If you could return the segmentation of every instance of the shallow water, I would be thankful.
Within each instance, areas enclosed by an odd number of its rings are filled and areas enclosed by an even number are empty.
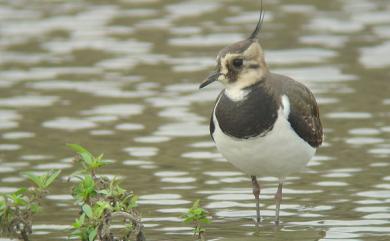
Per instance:
[[[174,1],[151,0],[91,1],[43,1],[12,0],[0,3],[0,192],[10,192],[28,182],[18,174],[25,170],[42,171],[59,167],[65,176],[75,171],[70,162],[71,153],[64,143],[78,143],[115,161],[112,165],[102,170],[103,174],[121,176],[124,186],[140,194],[140,206],[148,240],[190,240],[192,230],[179,219],[183,211],[199,198],[212,215],[213,223],[208,226],[207,235],[210,240],[312,240],[331,241],[390,240],[390,121],[390,61],[390,6],[387,0],[285,1],[265,1],[266,15],[261,41],[270,67],[274,72],[286,74],[307,84],[314,92],[319,102],[325,133],[325,142],[305,170],[286,180],[281,214],[282,222],[278,228],[272,224],[274,212],[273,195],[276,190],[275,178],[262,178],[261,208],[264,219],[259,231],[254,226],[255,206],[248,177],[226,162],[216,150],[208,134],[209,115],[215,99],[221,88],[217,83],[199,92],[198,85],[214,66],[216,53],[224,46],[247,36],[257,21],[259,4],[255,1]],[[45,211],[34,219],[34,240],[66,240],[68,226],[78,214],[70,195],[70,184],[63,181],[56,183],[44,203]]]

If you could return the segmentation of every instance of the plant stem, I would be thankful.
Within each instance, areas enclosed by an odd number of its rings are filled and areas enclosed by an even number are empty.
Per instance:
[[[140,223],[140,220],[129,213],[121,211],[116,211],[118,212],[113,212],[112,215],[112,217],[121,217],[126,218],[134,222],[139,223]]]
[[[134,217],[132,214],[126,212],[118,211],[113,213],[112,212],[112,217],[121,217],[129,219],[137,228],[139,230],[136,237],[136,241],[146,241],[146,239],[143,232],[143,225],[139,218]]]
[[[201,241],[206,241],[205,235],[204,231],[200,231],[199,233],[199,237]]]
[[[136,239],[136,241],[146,241],[146,239],[142,230],[139,230],[141,231],[137,234]]]
[[[24,229],[20,231],[22,232],[20,233],[21,235],[22,240],[25,241],[29,241],[29,239],[28,235]]]

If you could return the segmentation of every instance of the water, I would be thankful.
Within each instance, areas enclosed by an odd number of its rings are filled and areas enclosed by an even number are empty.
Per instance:
[[[70,163],[71,152],[65,147],[65,143],[80,143],[95,152],[102,152],[115,163],[102,170],[102,174],[120,176],[125,187],[140,195],[140,206],[148,240],[190,240],[191,229],[180,222],[180,216],[198,197],[213,216],[213,224],[208,226],[207,235],[210,240],[310,240],[333,241],[390,240],[390,147],[389,96],[390,6],[387,0],[287,1],[265,1],[266,15],[261,41],[265,49],[267,61],[273,71],[291,76],[307,84],[314,92],[319,102],[325,133],[325,142],[306,170],[287,179],[281,213],[282,223],[278,228],[272,224],[274,212],[273,195],[276,190],[275,178],[262,178],[261,208],[264,220],[260,230],[256,230],[252,219],[255,215],[255,203],[251,194],[250,180],[224,160],[216,150],[208,134],[208,123],[212,105],[222,86],[215,84],[201,91],[196,88],[214,66],[216,53],[225,45],[246,37],[254,28],[258,15],[258,1],[166,1],[158,0],[146,1],[132,0],[110,1],[39,1],[1,1],[0,10],[0,192],[10,192],[28,182],[18,174],[25,170],[42,171],[60,167],[65,177],[75,170]],[[70,185],[64,179],[56,183],[44,203],[44,212],[34,218],[34,240],[66,240],[67,229],[76,217],[77,211],[70,196]]]

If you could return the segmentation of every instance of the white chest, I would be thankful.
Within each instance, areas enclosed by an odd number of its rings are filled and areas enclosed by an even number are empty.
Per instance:
[[[229,136],[224,133],[219,126],[215,113],[213,117],[215,128],[213,135],[217,148],[225,158],[235,166],[244,172],[250,175],[261,176],[274,176],[283,179],[289,174],[298,170],[305,166],[315,153],[315,148],[312,147],[297,135],[287,120],[289,112],[289,102],[287,96],[282,96],[283,107],[279,109],[277,119],[272,129],[265,136],[246,139],[240,139]]]

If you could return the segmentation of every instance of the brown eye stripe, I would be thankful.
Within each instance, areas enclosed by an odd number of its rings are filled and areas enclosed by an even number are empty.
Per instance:
[[[260,67],[260,65],[256,64],[251,64],[250,66],[249,64],[249,68],[256,69]]]

